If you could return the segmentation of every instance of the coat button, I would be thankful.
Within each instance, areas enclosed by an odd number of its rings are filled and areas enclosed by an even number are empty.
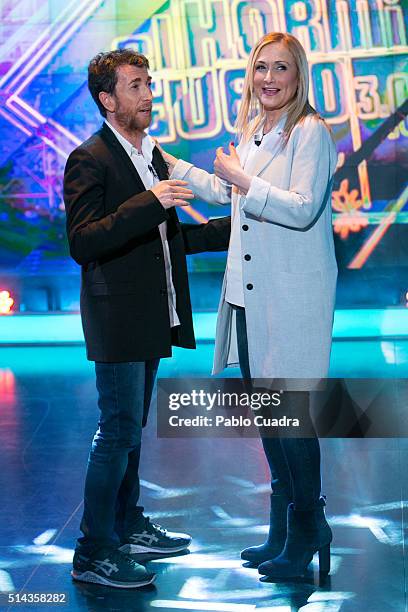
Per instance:
[[[167,290],[163,289],[160,289],[160,295],[165,296],[167,295]]]
[[[160,260],[162,256],[161,257],[161,253],[155,253],[154,256],[155,260],[159,261]]]
[[[252,290],[253,288],[253,284],[250,283],[249,282],[246,286],[248,290]]]
[[[242,227],[243,231],[248,231],[249,227],[248,225],[244,224]]]
[[[251,259],[251,255],[249,254],[245,254],[244,258],[246,261],[250,261]]]

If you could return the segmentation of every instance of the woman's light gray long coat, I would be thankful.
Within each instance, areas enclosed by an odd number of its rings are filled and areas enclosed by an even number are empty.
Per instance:
[[[322,121],[313,116],[308,116],[305,121],[294,128],[284,151],[259,149],[245,166],[246,173],[254,177],[247,195],[240,197],[240,217],[244,295],[247,323],[250,368],[252,378],[319,378],[327,376],[329,365],[337,272],[333,240],[331,205],[331,185],[337,159],[337,153],[330,134]],[[196,196],[210,203],[226,204],[239,196],[236,187],[232,190],[215,176],[179,160],[170,178],[185,179]],[[238,363],[234,309],[224,300],[226,281],[225,275],[218,314],[213,373],[219,373],[225,366]],[[246,159],[249,145],[240,143],[236,149],[241,161]],[[249,261],[243,258],[246,253],[251,256]]]

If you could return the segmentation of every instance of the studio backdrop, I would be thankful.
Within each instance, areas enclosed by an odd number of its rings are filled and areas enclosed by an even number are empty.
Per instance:
[[[234,128],[249,52],[254,43],[268,31],[286,31],[298,37],[307,51],[311,75],[310,101],[331,127],[340,153],[332,197],[333,227],[340,270],[337,308],[405,306],[408,298],[407,120],[407,0],[168,0],[0,0],[0,288],[12,291],[17,311],[78,310],[79,269],[69,258],[66,240],[62,182],[64,166],[70,151],[100,127],[102,119],[87,90],[87,64],[101,50],[130,47],[147,55],[153,78],[154,105],[153,122],[150,131],[168,151],[211,171],[216,148],[236,138]],[[214,287],[225,265],[225,253],[197,255],[189,259],[195,305],[201,309],[215,309],[219,290],[201,292],[199,287]],[[200,222],[227,212],[196,200],[192,206],[179,212],[181,220]]]

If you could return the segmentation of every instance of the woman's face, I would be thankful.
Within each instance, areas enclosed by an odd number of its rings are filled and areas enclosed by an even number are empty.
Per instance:
[[[259,101],[266,111],[271,111],[285,108],[294,97],[296,93],[298,82],[298,73],[294,58],[286,46],[282,42],[268,44],[261,49],[255,62],[253,81],[254,92]]]

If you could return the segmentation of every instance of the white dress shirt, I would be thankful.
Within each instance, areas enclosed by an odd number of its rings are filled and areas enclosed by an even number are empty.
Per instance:
[[[150,189],[159,182],[159,178],[153,168],[152,163],[152,155],[155,144],[152,138],[146,133],[142,139],[142,149],[141,153],[108,122],[105,120],[106,125],[110,128],[129,156],[139,175],[146,189]],[[158,226],[160,234],[163,248],[165,267],[170,320],[171,328],[180,324],[176,309],[176,294],[172,278],[172,268],[169,247],[167,239],[167,222],[165,221]]]
[[[242,261],[245,253],[242,253],[241,242],[240,214],[239,212],[242,202],[242,196],[239,194],[237,198],[233,200],[232,206],[231,234],[228,252],[227,263],[226,286],[225,300],[230,304],[245,307],[244,296],[242,266]],[[282,118],[268,133],[263,135],[263,124],[261,124],[257,132],[253,137],[245,159],[241,159],[241,165],[245,171],[251,163],[258,150],[262,149],[267,145],[269,150],[273,150],[281,144],[281,136],[284,123],[284,118]],[[259,145],[254,143],[261,141]]]

